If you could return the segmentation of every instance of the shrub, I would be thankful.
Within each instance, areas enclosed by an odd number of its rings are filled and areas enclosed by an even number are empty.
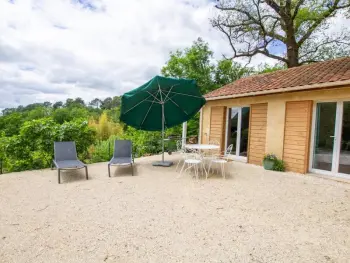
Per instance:
[[[280,159],[276,159],[274,162],[273,170],[276,171],[280,171],[284,172],[285,170],[285,165],[284,161]]]
[[[263,161],[272,161],[273,163],[273,165],[272,170],[277,171],[285,171],[285,164],[283,160],[276,158],[278,157],[274,154],[270,154],[272,153],[268,154],[265,154]]]

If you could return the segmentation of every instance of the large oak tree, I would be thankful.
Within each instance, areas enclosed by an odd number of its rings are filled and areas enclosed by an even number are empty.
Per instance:
[[[346,55],[350,55],[350,34],[346,29],[335,32],[331,32],[327,31],[331,22],[331,18],[340,15],[345,17],[349,17],[350,9],[350,0],[231,0],[219,0],[216,6],[218,12],[211,21],[213,26],[219,30],[226,36],[233,51],[233,58],[245,57],[250,59],[257,54],[261,54],[284,63],[289,67],[294,67],[304,64]],[[276,47],[284,48],[284,52],[276,52]]]

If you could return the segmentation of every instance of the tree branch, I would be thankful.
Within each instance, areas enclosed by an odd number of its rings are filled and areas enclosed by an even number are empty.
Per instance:
[[[296,5],[295,10],[294,8],[294,12],[292,16],[292,20],[294,20],[296,17],[302,4],[306,1],[304,0],[299,0]]]
[[[297,43],[299,47],[308,39],[315,30],[325,19],[329,17],[337,10],[345,8],[350,7],[350,3],[346,5],[342,6],[338,6],[340,0],[335,0],[333,3],[333,5],[329,7],[327,11],[324,12],[319,18],[315,19],[315,21],[310,27],[308,31],[306,32],[304,36],[302,36],[298,43]]]
[[[271,7],[272,7],[275,12],[279,14],[280,14],[281,9],[280,7],[275,1],[271,0],[266,0],[265,2]]]

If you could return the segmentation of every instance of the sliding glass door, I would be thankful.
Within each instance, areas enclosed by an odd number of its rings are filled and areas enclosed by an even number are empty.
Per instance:
[[[341,129],[340,140],[340,146],[338,170],[339,173],[344,174],[350,175],[350,102],[343,102],[342,113]]]
[[[250,114],[250,107],[235,107],[227,109],[227,113],[226,142],[226,147],[232,144],[233,145],[233,149],[231,154],[237,159],[241,159],[242,161],[246,161],[248,145],[249,118]]]
[[[350,176],[350,101],[341,101],[339,102],[324,102],[316,103],[314,111],[312,142],[311,171],[319,173],[342,176]]]

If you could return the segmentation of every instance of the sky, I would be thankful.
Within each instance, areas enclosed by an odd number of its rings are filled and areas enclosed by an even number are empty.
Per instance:
[[[213,14],[215,1],[208,0],[45,0],[0,0],[0,109],[44,101],[64,101],[68,98],[81,97],[87,102],[97,97],[103,99],[109,96],[121,95],[125,92],[138,87],[159,73],[169,57],[169,52],[188,47],[199,37],[203,38],[214,52],[216,58],[221,58],[223,54],[229,55],[230,51],[227,41],[221,33],[211,27],[209,19]],[[258,57],[253,60],[253,66],[262,63],[274,63],[270,58]]]

